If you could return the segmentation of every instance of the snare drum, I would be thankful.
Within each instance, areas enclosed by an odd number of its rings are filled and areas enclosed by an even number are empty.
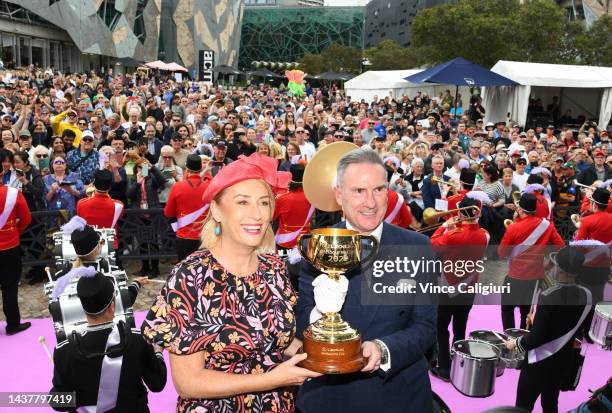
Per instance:
[[[502,356],[504,364],[508,368],[515,369],[519,369],[524,361],[525,357],[525,353],[521,351],[516,347],[513,351],[508,351]],[[515,328],[505,329],[504,333],[508,338],[512,340],[517,339],[526,335],[530,332],[527,330]]]
[[[458,391],[467,396],[472,397],[488,397],[494,393],[496,374],[496,369],[499,362],[499,352],[493,345],[480,341],[469,339],[467,340],[461,340],[454,343],[451,350],[451,356],[452,360],[450,376],[453,385]]]
[[[593,319],[589,332],[590,338],[596,343],[600,345],[605,350],[612,350],[612,301],[596,303]]]
[[[49,311],[53,320],[56,337],[58,343],[65,340],[74,331],[80,333],[86,329],[87,325],[86,317],[80,301],[77,295],[77,289],[78,277],[71,282],[57,300],[50,300],[49,305]],[[135,328],[135,322],[128,289],[127,277],[124,271],[115,271],[105,275],[112,278],[115,285],[116,304],[115,305],[115,315],[114,319],[115,323],[121,320],[125,322],[128,328]],[[55,282],[45,284],[45,293],[50,298]]]
[[[491,330],[476,330],[470,333],[470,338],[479,341],[485,342],[492,345],[497,349],[500,356],[500,361],[498,364],[496,371],[496,376],[502,376],[505,370],[505,365],[503,361],[508,351],[505,346],[504,341],[508,339],[503,333],[495,332]],[[501,339],[494,333],[496,333],[501,337]]]
[[[53,233],[53,237],[55,248],[55,258],[56,264],[62,264],[72,262],[77,258],[74,248],[71,241],[71,235],[60,232]],[[96,231],[101,235],[101,239],[104,239],[104,243],[101,247],[99,258],[108,258],[113,264],[115,256],[114,243],[115,233],[114,229],[100,229],[96,228]]]

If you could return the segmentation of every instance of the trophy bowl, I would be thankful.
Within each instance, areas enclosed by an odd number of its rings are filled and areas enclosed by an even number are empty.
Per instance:
[[[300,363],[302,367],[325,374],[344,374],[359,371],[365,365],[361,350],[361,338],[359,333],[343,320],[339,313],[324,313],[319,320],[308,326],[304,332],[303,351],[308,354],[308,358]],[[333,280],[338,281],[340,276],[346,272],[357,267],[364,261],[369,261],[376,252],[378,243],[375,237],[368,235],[361,235],[355,231],[339,228],[320,228],[300,237],[297,244],[301,255],[317,269],[326,274]],[[366,257],[362,258],[363,242],[371,242],[371,249]]]

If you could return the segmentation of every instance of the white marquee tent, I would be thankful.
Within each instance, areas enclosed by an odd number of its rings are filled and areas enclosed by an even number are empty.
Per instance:
[[[431,96],[436,96],[447,89],[451,89],[449,85],[442,85],[430,83],[418,84],[414,84],[404,80],[407,77],[422,71],[424,69],[412,69],[408,70],[380,71],[368,71],[346,82],[344,86],[347,96],[350,96],[353,101],[359,101],[363,99],[369,102],[376,96],[381,99],[387,96],[395,98],[401,98],[404,94],[414,98],[418,90]],[[460,87],[460,92],[465,106],[469,101],[469,89],[465,87]],[[454,94],[454,85],[452,91]]]
[[[550,97],[559,95],[561,99],[561,112],[571,108],[573,113],[580,111],[599,116],[598,126],[603,129],[609,124],[612,111],[612,68],[587,66],[546,64],[508,61],[500,61],[490,70],[517,82],[521,86],[514,86],[490,88],[483,88],[483,105],[486,110],[486,121],[495,121],[506,118],[509,112],[512,119],[524,126],[527,119],[527,113],[530,96],[537,91],[539,95]]]

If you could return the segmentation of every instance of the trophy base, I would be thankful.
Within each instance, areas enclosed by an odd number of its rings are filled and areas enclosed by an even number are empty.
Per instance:
[[[345,374],[360,371],[365,364],[361,348],[361,339],[359,333],[342,320],[338,313],[327,315],[311,325],[304,331],[303,352],[308,353],[308,358],[300,363],[301,367],[324,374]]]

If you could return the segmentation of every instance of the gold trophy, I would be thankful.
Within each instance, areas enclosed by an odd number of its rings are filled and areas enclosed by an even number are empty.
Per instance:
[[[359,333],[343,320],[339,313],[335,312],[324,313],[322,318],[307,327],[304,332],[303,351],[308,354],[308,358],[301,363],[302,367],[325,374],[337,374],[350,373],[361,370],[364,365],[361,349],[361,339]],[[370,241],[372,245],[371,250],[363,260],[368,262],[376,252],[378,244],[376,238],[370,235],[361,235],[355,231],[339,228],[321,228],[300,236],[297,244],[300,254],[316,268],[337,282],[344,273],[360,265],[362,261],[361,255],[363,241]],[[303,247],[307,240],[307,248]]]

